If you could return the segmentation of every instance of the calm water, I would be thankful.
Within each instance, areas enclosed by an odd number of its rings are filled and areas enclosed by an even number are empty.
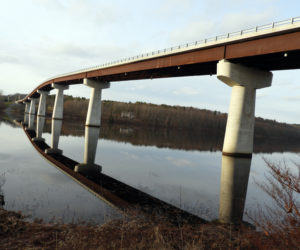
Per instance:
[[[247,159],[232,163],[229,159],[225,159],[219,151],[206,151],[177,149],[175,144],[170,148],[161,146],[161,140],[157,147],[151,138],[151,144],[145,135],[143,141],[135,141],[125,138],[134,138],[136,128],[124,127],[104,127],[100,129],[100,136],[97,140],[95,163],[102,166],[102,173],[183,210],[208,220],[217,219],[219,215],[219,209],[226,211],[232,195],[244,195],[238,194],[243,188],[247,188],[245,211],[254,211],[257,207],[272,204],[270,198],[255,184],[264,182],[267,169],[263,157],[275,162],[285,160],[299,161],[298,153],[261,153],[253,154],[252,160]],[[16,125],[11,120],[0,122],[0,192],[4,197],[5,202],[4,207],[9,210],[20,211],[32,218],[68,222],[86,221],[92,223],[102,223],[107,220],[121,216],[120,210],[100,199],[44,159],[32,145],[21,127]],[[83,122],[71,121],[63,121],[58,147],[62,150],[64,155],[78,162],[84,162],[85,128]],[[241,169],[245,169],[245,173],[234,172],[235,182],[246,182],[234,187],[233,192],[228,176],[231,170],[224,172],[221,179],[221,169],[231,169],[230,165],[239,164]],[[47,144],[51,145],[51,120],[46,119],[42,136]],[[247,168],[251,168],[247,187]],[[223,192],[220,202],[220,185]],[[230,188],[233,193],[228,194]],[[247,220],[245,214],[243,219]],[[32,125],[36,129],[36,124]],[[178,148],[182,148],[181,144]]]

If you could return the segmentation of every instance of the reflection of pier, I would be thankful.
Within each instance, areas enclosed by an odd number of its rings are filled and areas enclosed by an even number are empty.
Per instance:
[[[36,132],[36,137],[35,137],[31,140],[36,141],[46,141],[44,140],[46,139],[42,138],[42,135],[43,131],[45,122],[45,117],[43,116],[39,116],[37,117]]]
[[[219,217],[219,221],[226,223],[239,223],[242,221],[247,190],[249,174],[250,170],[251,162],[251,158],[241,158],[231,157],[223,155],[222,158],[222,170],[221,177],[220,194]]]
[[[35,116],[34,114],[27,114],[28,120],[28,125],[26,129],[29,130],[35,130],[34,126]]]
[[[0,208],[2,208],[5,204],[4,195],[2,189],[5,182],[5,177],[3,173],[1,176],[0,174]]]
[[[24,115],[24,121],[22,123],[24,126],[28,126],[29,119],[29,115],[28,112],[25,112]]]
[[[58,149],[59,138],[61,133],[62,124],[62,120],[56,119],[52,119],[51,137],[51,147],[46,149],[45,148],[45,153],[48,154],[62,154],[62,150]]]
[[[75,171],[81,164],[61,154],[50,154],[44,153],[51,149],[43,140],[32,141],[32,138],[36,137],[36,131],[23,129],[32,144],[39,153],[65,174],[66,174],[79,183],[98,197],[110,205],[119,209],[129,214],[137,215],[137,211],[150,215],[154,219],[160,219],[164,218],[177,224],[182,222],[199,223],[204,223],[206,221],[156,198],[104,174],[99,171]],[[94,164],[95,155],[100,128],[88,127],[87,125],[85,132],[85,147],[84,164],[89,164],[97,167],[93,169],[99,170],[101,167]]]
[[[100,127],[94,127],[86,126],[85,129],[85,136],[84,157],[84,162],[75,166],[75,172],[84,173],[87,175],[92,175],[96,174],[101,171],[101,166],[97,165],[94,163],[95,159],[98,140],[99,139]]]

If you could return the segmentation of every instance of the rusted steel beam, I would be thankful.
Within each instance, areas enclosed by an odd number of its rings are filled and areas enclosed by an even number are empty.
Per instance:
[[[271,37],[263,38],[255,40],[243,42],[232,44],[226,45],[226,51],[225,58],[230,60],[230,59],[246,57],[253,56],[263,55],[281,52],[285,52],[297,50],[300,50],[300,31],[292,33],[279,35]]]
[[[83,73],[71,74],[71,75],[59,77],[54,79],[53,80],[54,83],[59,83],[71,81],[78,80],[82,80],[87,77],[87,73],[85,72]]]
[[[197,50],[179,54],[166,56],[137,62],[121,65],[116,66],[108,68],[91,71],[86,73],[88,78],[93,77],[98,77],[118,74],[132,72],[150,70],[156,69],[157,70],[170,67],[195,64],[207,62],[217,61],[222,59],[224,55],[224,51],[225,47],[221,46],[219,47],[207,49]]]

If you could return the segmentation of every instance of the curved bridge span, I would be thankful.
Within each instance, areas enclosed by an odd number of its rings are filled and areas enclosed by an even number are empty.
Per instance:
[[[272,86],[272,71],[277,70],[300,69],[300,17],[257,27],[207,39],[188,44],[144,54],[95,67],[60,75],[47,80],[38,86],[23,99],[17,102],[26,104],[25,112],[35,114],[35,102],[39,97],[39,106],[38,115],[45,116],[46,97],[50,90],[57,89],[57,94],[52,119],[63,119],[63,91],[67,89],[69,85],[78,84],[84,84],[91,87],[91,95],[86,123],[87,126],[100,126],[101,110],[101,89],[109,88],[110,82],[119,81],[173,77],[217,74],[218,79],[232,87],[232,94],[222,154],[243,157],[251,157],[253,149],[253,139],[255,104],[256,89]]]

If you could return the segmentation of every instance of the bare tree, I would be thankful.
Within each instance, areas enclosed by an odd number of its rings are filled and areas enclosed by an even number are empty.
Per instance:
[[[272,206],[267,206],[264,213],[261,209],[255,216],[249,216],[259,228],[261,228],[267,237],[273,241],[280,249],[297,249],[300,245],[300,164],[293,162],[295,169],[287,166],[286,162],[280,163],[273,163],[265,159],[264,159],[269,170],[265,183],[257,183],[263,191],[267,193],[272,198],[273,202]]]

